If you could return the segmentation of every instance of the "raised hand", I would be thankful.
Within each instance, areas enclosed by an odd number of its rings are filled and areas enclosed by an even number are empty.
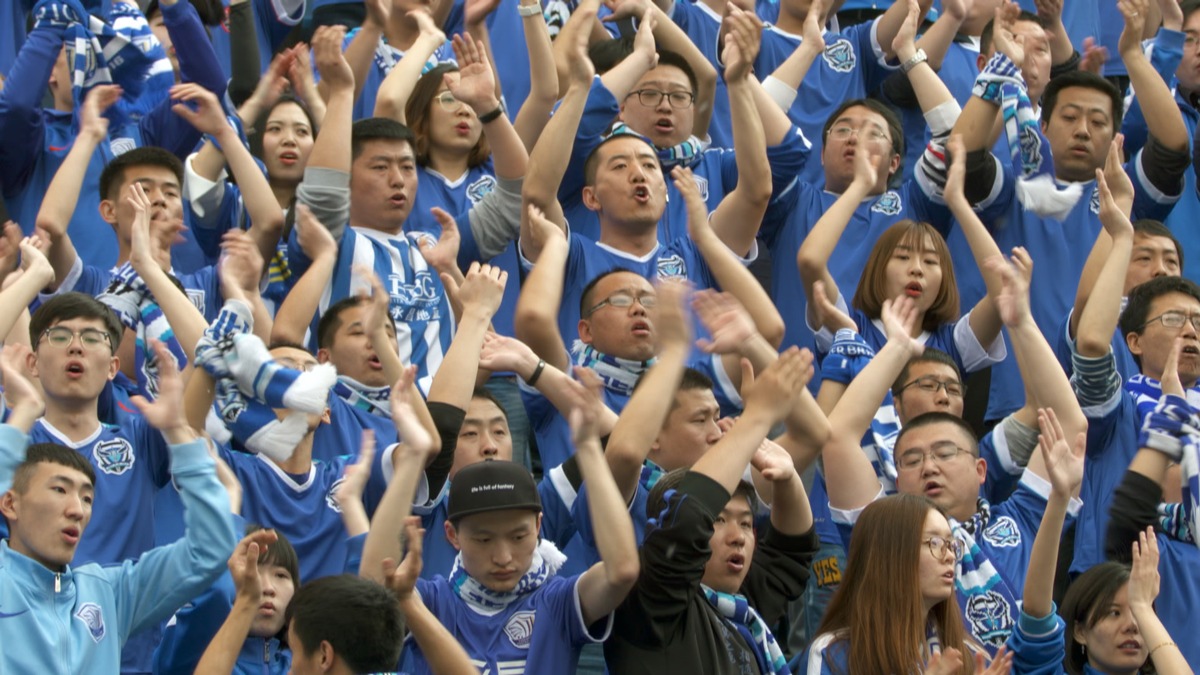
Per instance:
[[[854,176],[852,184],[862,189],[870,190],[874,188],[878,180],[879,171],[877,161],[881,153],[879,150],[873,151],[868,147],[868,143],[859,141],[855,143],[854,158]]]
[[[792,457],[784,448],[769,439],[764,439],[751,458],[751,464],[762,476],[765,480],[776,483],[788,481],[798,476]]]
[[[538,362],[538,358],[531,348],[521,341],[514,338],[489,332],[485,334],[480,357],[480,367],[495,372],[525,372],[526,364]]]
[[[355,83],[353,71],[343,55],[342,48],[346,29],[341,26],[320,26],[316,31],[312,39],[312,44],[317,67],[323,83],[332,91],[353,91]],[[370,18],[372,5],[389,5],[388,0],[367,0],[368,18]]]
[[[418,243],[418,249],[428,264],[436,270],[443,273],[452,274],[452,270],[457,267],[457,259],[461,243],[461,237],[456,220],[449,213],[438,207],[432,207],[431,212],[442,229],[436,243],[431,243],[428,238],[422,237]]]
[[[1002,288],[996,302],[1004,325],[1010,328],[1018,327],[1026,321],[1032,321],[1029,297],[1030,280],[1032,273],[1033,262],[1025,249],[1018,247],[1013,249],[1013,256],[1007,261],[1001,257],[991,258],[984,262],[991,269],[995,271],[1001,276]]]
[[[446,41],[445,33],[438,27],[429,11],[425,8],[418,8],[408,12],[407,16],[417,25],[419,33],[419,39],[429,40],[432,44],[441,45]]]
[[[20,267],[24,274],[38,280],[44,288],[55,280],[54,270],[40,246],[42,240],[37,234],[20,240],[18,247],[21,256]],[[8,235],[7,229],[4,235]]]
[[[902,62],[906,61],[916,53],[916,46],[917,32],[922,19],[921,11],[917,0],[908,0],[906,17],[895,36],[892,43],[892,50]]]
[[[802,42],[818,52],[823,52],[826,46],[824,36],[825,12],[828,8],[827,2],[823,0],[813,0],[810,5],[808,13],[804,21],[801,34]]]
[[[1181,383],[1178,370],[1179,360],[1183,346],[1183,337],[1176,337],[1173,342],[1172,347],[1165,362],[1160,383],[1163,394],[1169,394],[1184,397],[1185,393]]]
[[[460,69],[457,77],[449,73],[443,76],[444,82],[455,98],[467,105],[479,116],[495,110],[500,104],[495,94],[495,81],[493,72],[487,58],[486,50],[482,42],[468,35],[453,35],[452,45]]]
[[[391,8],[392,3],[391,0],[364,0],[366,14],[364,23],[369,23],[380,29],[385,29],[390,18]],[[324,78],[323,72],[321,77]]]
[[[1037,16],[1042,19],[1045,25],[1053,27],[1057,25],[1061,22],[1063,7],[1063,0],[1035,0],[1035,8]]]
[[[464,10],[464,22],[467,27],[477,26],[485,21],[489,15],[493,13],[501,0],[466,0]]]
[[[1139,534],[1138,540],[1132,543],[1132,567],[1127,589],[1127,595],[1130,606],[1140,609],[1152,609],[1153,602],[1160,593],[1160,576],[1158,572],[1159,550],[1153,526],[1149,526]]]
[[[45,406],[40,388],[32,382],[27,373],[27,365],[31,351],[27,345],[16,342],[3,346],[3,351],[0,355],[0,375],[3,381],[4,402],[10,411],[7,422],[27,433],[35,420],[43,414]]]
[[[553,240],[566,240],[566,235],[560,227],[545,217],[542,211],[536,206],[528,205],[528,213],[532,242],[540,250],[544,248]]]
[[[760,410],[768,414],[775,423],[783,420],[791,411],[813,375],[813,356],[809,350],[792,347],[781,354],[779,359],[772,363],[756,378],[752,374],[746,375],[747,368],[743,367],[743,397],[745,410]]]
[[[590,368],[576,367],[574,371],[577,379],[571,388],[571,396],[573,403],[568,419],[572,434],[572,441],[577,450],[586,444],[592,443],[597,451],[599,450],[599,427],[600,413],[604,406],[603,397],[603,382]]]
[[[385,586],[400,600],[406,600],[412,597],[416,582],[420,575],[422,564],[423,539],[425,530],[420,527],[420,516],[408,516],[405,520],[403,542],[407,547],[402,561],[398,566],[394,559],[386,558],[381,562]]]
[[[1082,56],[1079,68],[1083,71],[1089,72],[1096,75],[1101,75],[1105,64],[1107,63],[1109,56],[1107,48],[1096,43],[1095,39],[1091,37],[1084,38]]]
[[[16,269],[18,265],[20,253],[20,245],[23,239],[22,229],[17,224],[10,220],[5,222],[0,232],[0,275],[4,275]]]
[[[974,657],[976,665],[975,672],[984,675],[1008,675],[1012,672],[1013,654],[1007,651],[1007,646],[1003,646],[997,653],[991,662],[985,669],[986,656],[983,652],[976,653]]]
[[[638,18],[644,16],[646,12],[650,9],[650,0],[604,0],[603,4],[611,11],[610,15],[604,17],[603,22],[614,23],[626,18]]]
[[[657,27],[657,20],[652,8],[647,8],[641,17],[639,26],[634,38],[633,47],[633,54],[637,54],[644,58],[649,69],[657,66],[658,56],[652,31]]]
[[[294,94],[302,99],[309,105],[310,109],[317,107],[324,108],[323,101],[320,96],[314,76],[312,64],[310,56],[309,45],[302,42],[294,46],[290,53],[294,56],[287,65],[287,80],[291,85]],[[317,117],[318,123],[323,114]]]
[[[954,675],[960,673],[963,665],[962,653],[958,649],[951,647],[947,647],[940,654],[936,653],[932,655],[925,670],[924,675]]]
[[[966,153],[964,144],[961,135],[955,134],[948,140],[946,148],[948,152],[950,161],[944,192],[944,197],[947,203],[956,206],[968,204],[965,194]]]
[[[258,294],[261,280],[263,275],[264,263],[260,250],[249,234],[238,228],[226,232],[222,237],[221,247],[222,253],[218,269],[222,292],[225,298],[235,298],[245,300],[249,297]]]
[[[216,136],[230,126],[224,110],[217,96],[199,84],[191,83],[175,84],[170,90],[171,99],[179,102],[172,105],[172,111],[202,133]]]
[[[1020,15],[1020,7],[1011,1],[1007,1],[995,10],[993,39],[997,50],[1008,56],[1018,68],[1022,67],[1025,55],[1023,37],[1016,35],[1014,29],[1015,25]]]
[[[1082,482],[1086,447],[1086,432],[1080,432],[1075,439],[1067,439],[1053,409],[1049,408],[1038,408],[1039,446],[1044,459],[1048,476],[1053,490],[1060,496],[1069,498],[1077,491]]]
[[[433,439],[422,424],[415,411],[410,396],[420,395],[412,392],[416,376],[416,365],[410,365],[404,369],[400,378],[392,387],[389,402],[393,420],[402,442],[415,452],[426,453],[433,447]]]
[[[711,338],[699,338],[696,342],[697,347],[706,353],[726,354],[737,353],[750,340],[759,333],[748,312],[735,297],[728,293],[719,293],[710,289],[704,289],[695,293],[691,304],[697,316],[710,334]]]
[[[363,493],[371,472],[372,463],[376,448],[374,432],[369,429],[365,429],[362,434],[358,459],[352,464],[345,465],[343,479],[338,485],[335,498],[339,505],[351,503],[362,500]]]
[[[498,266],[473,262],[458,290],[458,297],[464,308],[464,312],[472,310],[480,312],[489,320],[497,311],[501,303],[509,274]]]
[[[238,110],[239,117],[248,123],[253,123],[263,111],[269,110],[285,91],[288,84],[289,75],[296,66],[297,52],[293,50],[286,50],[274,56],[268,68],[261,76],[253,93],[242,104]],[[303,52],[307,61],[307,48]],[[292,86],[299,91],[294,80]],[[311,79],[311,66],[309,71]]]
[[[158,259],[153,248],[152,240],[149,225],[152,205],[142,186],[136,182],[132,182],[126,190],[125,199],[132,209],[135,217],[131,225],[131,251],[129,260],[133,267],[140,272],[148,265],[157,263]]]
[[[839,329],[846,328],[857,331],[857,326],[851,317],[836,306],[829,298],[823,281],[814,281],[813,288],[812,306],[817,325],[826,327],[830,331],[835,332]]]
[[[1123,60],[1131,55],[1143,55],[1141,43],[1149,7],[1149,0],[1118,0],[1117,7],[1124,18],[1124,27],[1118,41],[1118,50]]]
[[[569,87],[581,87],[585,89],[589,88],[595,75],[595,68],[588,54],[588,49],[590,30],[581,29],[570,32],[573,42],[568,45],[567,56]],[[572,19],[584,22],[584,26],[591,25],[596,15],[596,3],[590,2],[582,2],[572,14]]]
[[[924,344],[912,336],[919,327],[921,313],[913,299],[907,296],[901,296],[893,300],[884,300],[881,309],[881,317],[889,342],[894,342],[907,348],[911,357],[923,354]]]
[[[322,225],[311,211],[309,207],[303,204],[297,204],[296,209],[295,227],[297,228],[297,238],[301,249],[309,259],[315,261],[325,256],[336,257],[338,248],[336,242],[327,228]]]
[[[255,607],[262,601],[262,589],[258,569],[259,560],[269,547],[279,539],[275,530],[265,529],[253,532],[245,536],[238,544],[228,561],[228,567],[236,590],[237,598]]]
[[[698,242],[709,236],[715,236],[708,218],[708,210],[692,171],[688,168],[683,166],[677,166],[671,171],[672,181],[684,200],[688,217],[688,229],[691,240]]]
[[[93,88],[89,91],[80,110],[80,134],[87,134],[97,140],[106,137],[108,129],[109,120],[103,116],[107,110],[121,98],[122,90],[118,85],[101,85]]]
[[[1157,0],[1157,4],[1162,18],[1162,27],[1168,30],[1181,31],[1184,18],[1181,6],[1181,0]]]
[[[391,321],[390,312],[390,296],[384,287],[382,281],[372,268],[362,264],[354,264],[352,268],[352,275],[367,281],[370,287],[370,295],[361,290],[358,296],[369,299],[362,321],[364,333],[369,336],[374,336],[381,330],[386,331],[386,323]]]
[[[1123,149],[1124,135],[1118,133],[1113,137],[1103,171],[1103,179],[1106,185],[1102,187],[1101,217],[1103,221],[1105,209],[1103,189],[1107,189],[1111,194],[1111,200],[1108,206],[1110,210],[1114,207],[1127,217],[1131,214],[1135,194],[1132,182],[1124,167],[1123,160]],[[1100,182],[1100,175],[1096,178]]]
[[[753,64],[759,52],[761,41],[762,23],[754,13],[744,11],[728,3],[728,13],[724,20],[726,34],[723,55],[723,60],[726,65],[725,72],[725,81],[730,82],[739,81],[751,76]]]
[[[686,308],[687,299],[692,289],[689,283],[672,279],[666,279],[657,283],[657,305],[653,313],[653,323],[660,350],[669,346],[680,347],[689,350],[691,337],[690,323]]]
[[[159,377],[158,398],[151,402],[139,394],[130,398],[149,424],[163,433],[169,443],[174,444],[185,443],[195,439],[195,434],[187,425],[183,399],[183,384],[176,361],[168,348],[160,341],[153,341],[152,345],[158,365]]]

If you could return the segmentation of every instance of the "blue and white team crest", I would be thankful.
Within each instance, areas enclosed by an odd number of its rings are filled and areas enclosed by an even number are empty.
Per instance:
[[[128,137],[120,137],[110,139],[109,144],[114,156],[118,156],[127,152],[137,147],[135,139]]]
[[[469,185],[466,189],[466,194],[472,205],[473,206],[477,205],[486,195],[494,191],[496,184],[496,179],[490,175],[486,175],[481,177]]]
[[[1094,184],[1090,201],[1090,209],[1092,213],[1099,214],[1100,208],[1100,194],[1098,186]]]
[[[391,313],[394,321],[400,323],[410,323],[424,321],[442,321],[440,302],[444,292],[437,277],[425,269],[414,273],[412,278],[407,284],[401,275],[392,274],[388,276],[388,284],[391,297]]]
[[[412,232],[407,234],[417,245],[419,250],[427,246],[431,247],[436,245],[438,242],[438,238],[427,232]]]
[[[693,178],[699,190],[700,198],[707,203],[709,196],[709,182],[707,178],[693,173]]]
[[[326,496],[326,502],[328,507],[339,514],[343,512],[337,497],[337,492],[346,479],[344,476],[335,481],[331,486]]]
[[[997,519],[984,530],[983,537],[986,542],[997,547],[1018,547],[1021,543],[1021,532],[1013,519],[1007,516],[1003,516]]]
[[[93,458],[98,468],[103,472],[110,475],[121,475],[127,472],[133,467],[135,460],[133,448],[127,440],[120,438],[98,442],[93,448]]]
[[[834,70],[841,73],[846,73],[852,71],[856,65],[856,54],[853,46],[846,38],[841,38],[826,47],[823,53],[823,58],[828,65]]]
[[[977,595],[971,595],[967,601],[965,617],[973,634],[983,643],[997,649],[1005,644],[1014,627],[1008,601],[1000,594],[990,590]]]
[[[95,643],[99,643],[106,635],[106,629],[101,608],[95,603],[88,602],[81,605],[74,615],[78,619],[83,622],[88,629],[90,635]]]
[[[521,649],[528,649],[530,645],[536,616],[536,611],[522,611],[513,614],[504,627],[504,633],[512,644]]]
[[[201,314],[205,314],[206,304],[206,294],[204,290],[196,289],[186,289],[186,294],[188,298]]]
[[[672,253],[659,258],[656,262],[657,270],[657,278],[662,279],[680,279],[682,280],[687,278],[687,267],[683,258],[678,253]]]
[[[900,214],[902,210],[902,200],[899,194],[893,190],[889,190],[881,195],[871,207],[870,211],[889,216],[894,216]]]
[[[1020,131],[1019,139],[1020,153],[1022,160],[1022,176],[1027,177],[1035,175],[1042,166],[1042,136],[1034,125],[1028,125]]]

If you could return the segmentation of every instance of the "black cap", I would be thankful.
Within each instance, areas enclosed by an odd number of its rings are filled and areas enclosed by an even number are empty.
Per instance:
[[[510,461],[490,460],[470,465],[459,470],[450,485],[447,519],[453,523],[465,516],[486,512],[510,509],[526,509],[541,513],[542,508],[536,484],[530,472],[523,465]]]

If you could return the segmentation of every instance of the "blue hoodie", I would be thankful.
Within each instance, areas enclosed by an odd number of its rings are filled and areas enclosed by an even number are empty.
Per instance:
[[[165,620],[183,604],[211,585],[221,573],[237,542],[227,494],[216,478],[215,465],[202,439],[171,447],[172,474],[185,506],[186,536],[180,541],[148,551],[140,559],[107,566],[89,564],[56,572],[10,548],[7,540],[0,541],[0,625],[5,647],[0,650],[0,673],[60,673],[64,675],[107,675],[118,671],[123,643],[131,634]],[[0,425],[0,494],[10,488],[16,466],[23,460],[29,437],[10,425]]]

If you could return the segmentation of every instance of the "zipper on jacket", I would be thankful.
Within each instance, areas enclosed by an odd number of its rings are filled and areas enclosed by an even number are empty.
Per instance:
[[[55,573],[55,592],[56,594],[61,592],[61,573]]]

